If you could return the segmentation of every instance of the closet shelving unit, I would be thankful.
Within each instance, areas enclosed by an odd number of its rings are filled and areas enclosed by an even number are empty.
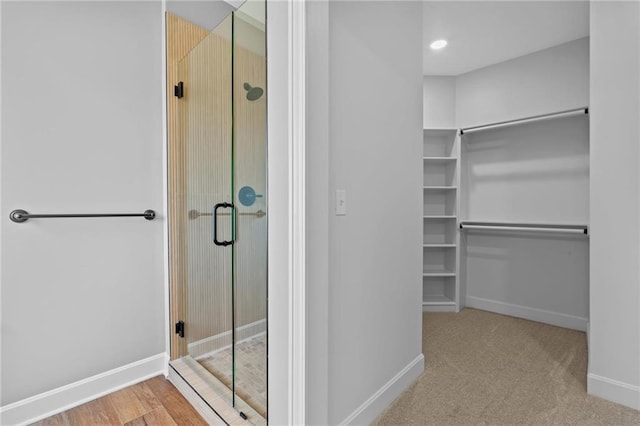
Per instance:
[[[461,268],[466,256],[465,241],[467,231],[476,231],[496,233],[515,233],[578,234],[588,237],[588,224],[564,223],[537,223],[474,221],[468,217],[468,207],[463,206],[461,185],[466,185],[462,178],[462,157],[466,155],[462,141],[468,133],[541,121],[588,114],[588,107],[571,110],[555,112],[536,116],[460,129],[424,129],[423,134],[423,297],[422,302],[424,311],[459,311],[464,304],[464,296],[466,285],[465,268]]]
[[[425,129],[423,135],[423,311],[459,311],[459,235],[457,227],[458,216],[460,171],[459,167],[460,145],[457,129]]]

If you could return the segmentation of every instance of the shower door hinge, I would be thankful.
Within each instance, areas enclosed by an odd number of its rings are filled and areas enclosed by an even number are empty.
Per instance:
[[[181,80],[177,85],[174,86],[174,96],[175,96],[180,99],[181,98],[183,98],[184,94],[184,84]]]
[[[180,337],[184,338],[185,332],[185,325],[184,321],[180,321],[175,324],[175,333],[179,335]]]

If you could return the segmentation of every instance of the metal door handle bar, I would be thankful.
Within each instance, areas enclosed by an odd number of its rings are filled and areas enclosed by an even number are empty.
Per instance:
[[[213,230],[213,241],[215,245],[222,246],[227,246],[233,244],[233,241],[219,241],[217,238],[217,219],[218,215],[217,211],[221,208],[228,208],[235,209],[234,204],[224,202],[222,203],[215,204],[212,215],[213,217],[213,222],[212,226]]]
[[[202,216],[212,216],[214,213],[206,212],[200,212],[197,210],[193,209],[188,212],[189,219],[196,219]],[[263,210],[259,210],[255,212],[241,212],[237,215],[244,216],[255,216],[259,218],[266,216],[266,212],[262,211]],[[218,216],[230,216],[232,213],[219,213]]]
[[[156,216],[155,210],[147,210],[142,213],[107,213],[85,214],[31,214],[24,210],[18,209],[12,211],[10,214],[10,218],[13,222],[20,223],[26,222],[28,219],[35,218],[85,218],[108,217],[143,217],[148,220],[153,220]]]
[[[465,221],[460,223],[458,227],[462,230],[492,230],[515,231],[538,232],[555,233],[578,234],[588,235],[588,225],[571,225],[549,224],[514,223],[498,222],[469,222]]]

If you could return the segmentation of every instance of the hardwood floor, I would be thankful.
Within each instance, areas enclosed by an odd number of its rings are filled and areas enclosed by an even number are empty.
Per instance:
[[[152,425],[156,426],[171,425],[208,425],[204,420],[172,384],[161,375],[141,383],[131,386],[35,423],[33,425],[44,426],[105,425],[122,425],[133,426]]]

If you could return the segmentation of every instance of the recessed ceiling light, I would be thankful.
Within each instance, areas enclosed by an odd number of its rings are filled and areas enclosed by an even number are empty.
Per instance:
[[[444,48],[448,44],[446,40],[442,39],[434,41],[430,45],[431,49],[438,50]]]

